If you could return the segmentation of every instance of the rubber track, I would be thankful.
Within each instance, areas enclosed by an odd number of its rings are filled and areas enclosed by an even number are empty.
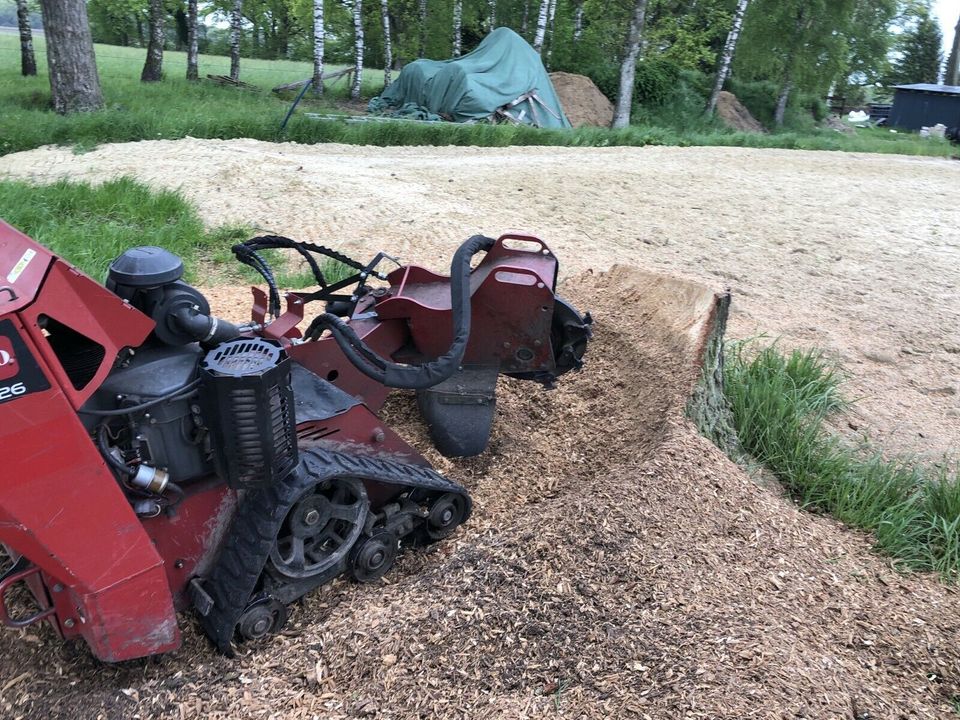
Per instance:
[[[447,479],[431,468],[392,461],[317,449],[303,452],[297,469],[278,483],[248,492],[240,503],[218,557],[203,584],[214,603],[208,614],[200,619],[205,631],[222,653],[233,657],[232,641],[236,625],[254,591],[287,513],[302,494],[311,487],[325,480],[337,477],[350,477],[439,492],[455,492],[466,499],[466,521],[472,505],[468,492],[460,485]]]

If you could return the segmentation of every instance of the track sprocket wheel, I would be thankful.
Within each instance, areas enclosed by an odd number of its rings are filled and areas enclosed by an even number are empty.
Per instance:
[[[307,578],[324,573],[338,564],[346,557],[362,532],[368,511],[368,499],[362,482],[352,478],[334,478],[307,490],[291,508],[282,526],[270,555],[270,563],[273,569],[282,576],[298,579]]]

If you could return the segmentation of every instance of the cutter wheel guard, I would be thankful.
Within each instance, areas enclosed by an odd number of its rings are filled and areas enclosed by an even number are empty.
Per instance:
[[[532,236],[471,237],[455,251],[449,278],[380,254],[365,264],[321,246],[270,235],[233,247],[237,259],[261,273],[267,290],[255,288],[251,320],[239,326],[216,317],[203,294],[182,280],[182,260],[159,247],[130,249],[112,262],[104,287],[0,220],[0,540],[11,561],[0,577],[0,621],[15,629],[46,620],[64,639],[83,638],[98,659],[115,662],[171,651],[181,644],[176,612],[192,607],[218,650],[232,655],[235,643],[263,638],[284,626],[288,604],[341,574],[368,583],[383,577],[403,548],[443,540],[471,516],[471,498],[460,484],[441,475],[376,415],[392,387],[412,389],[435,446],[448,457],[476,455],[486,448],[494,418],[497,377],[502,374],[552,387],[558,376],[581,367],[592,320],[555,295],[558,261],[545,243]],[[282,295],[262,251],[283,247],[302,256],[315,275],[316,289]],[[350,278],[328,284],[321,267],[332,259],[351,268]],[[9,592],[22,584],[30,594]]]

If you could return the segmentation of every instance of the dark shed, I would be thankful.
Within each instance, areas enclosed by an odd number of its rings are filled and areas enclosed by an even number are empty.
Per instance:
[[[893,107],[890,115],[889,124],[895,127],[912,130],[917,130],[925,126],[930,127],[940,123],[948,127],[957,127],[960,123],[960,86],[951,86],[928,84],[896,85]]]

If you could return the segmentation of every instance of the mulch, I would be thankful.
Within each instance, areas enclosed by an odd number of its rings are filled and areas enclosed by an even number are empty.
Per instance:
[[[561,293],[597,318],[587,367],[549,392],[513,380],[500,384],[495,432],[486,455],[456,463],[426,452],[438,469],[468,486],[475,500],[476,514],[454,537],[424,550],[406,552],[387,579],[371,586],[335,581],[295,605],[287,631],[262,645],[245,646],[235,661],[216,656],[189,615],[182,616],[184,647],[168,656],[111,667],[93,661],[83,645],[63,645],[45,628],[0,634],[0,716],[7,718],[539,718],[916,718],[951,717],[960,679],[958,592],[931,577],[900,575],[887,560],[871,552],[868,538],[826,518],[815,516],[757,484],[696,432],[684,416],[684,405],[698,373],[695,351],[714,292],[702,286],[615,266],[608,274],[588,274],[564,283]],[[415,447],[429,447],[410,395],[397,394],[383,414]]]

